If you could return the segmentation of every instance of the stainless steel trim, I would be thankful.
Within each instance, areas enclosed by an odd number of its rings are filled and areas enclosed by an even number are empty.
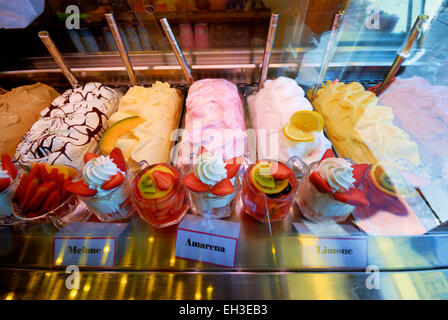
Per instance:
[[[273,47],[275,40],[275,36],[277,28],[279,16],[279,14],[271,14],[270,24],[269,27],[266,44],[264,54],[260,77],[259,84],[259,89],[263,88],[266,79]]]

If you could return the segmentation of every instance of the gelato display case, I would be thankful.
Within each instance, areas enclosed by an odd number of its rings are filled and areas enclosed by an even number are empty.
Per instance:
[[[448,77],[448,57],[443,38],[448,31],[448,0],[340,0],[263,0],[229,1],[111,0],[82,1],[46,0],[38,7],[0,7],[0,36],[8,44],[0,54],[0,299],[148,300],[448,299],[448,290]],[[13,14],[24,19],[9,20]]]

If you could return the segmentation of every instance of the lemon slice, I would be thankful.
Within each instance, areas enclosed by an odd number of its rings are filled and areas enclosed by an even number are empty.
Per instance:
[[[293,141],[298,142],[306,142],[313,141],[315,137],[314,138],[314,133],[311,131],[304,131],[290,124],[288,124],[283,127],[283,132],[287,138]]]
[[[291,118],[291,124],[297,128],[303,131],[314,131],[321,132],[324,126],[324,120],[320,113],[313,111],[303,110],[305,111],[299,111],[293,114]]]
[[[369,172],[369,178],[376,188],[385,193],[395,197],[400,197],[411,198],[417,196],[418,194],[413,187],[409,185],[399,173],[398,169],[399,167],[393,163],[387,162],[380,162],[373,164]]]

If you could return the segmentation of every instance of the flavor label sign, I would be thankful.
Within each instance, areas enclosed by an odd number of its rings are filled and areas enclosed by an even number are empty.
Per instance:
[[[234,267],[236,262],[240,227],[240,223],[218,220],[209,220],[189,214],[187,214],[179,226],[177,232],[176,249],[175,253],[176,257],[190,260],[203,262],[228,267]]]
[[[317,268],[336,268],[359,269],[365,269],[368,265],[368,242],[367,238],[332,238],[326,237],[322,238],[318,237],[300,237],[301,250],[302,256],[302,263],[304,267]]]
[[[53,237],[53,262],[54,266],[66,266],[71,265],[101,267],[112,267],[116,265],[117,259],[117,244],[119,236],[127,228],[128,224],[118,223],[107,224],[83,222],[83,223],[75,222],[68,225]]]

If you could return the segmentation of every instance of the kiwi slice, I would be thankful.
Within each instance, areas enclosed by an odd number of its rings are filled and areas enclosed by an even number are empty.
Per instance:
[[[255,179],[261,186],[269,188],[274,188],[275,186],[275,181],[272,175],[268,174],[265,174],[266,171],[264,167],[260,167],[255,169]]]
[[[396,192],[395,189],[394,184],[393,184],[391,179],[390,179],[389,175],[388,175],[384,172],[380,175],[379,180],[379,181],[382,187],[390,191],[391,192]]]
[[[250,175],[252,183],[255,187],[257,189],[262,192],[266,194],[274,194],[279,193],[287,187],[289,183],[289,179],[279,180],[275,180],[271,174],[270,168],[271,164],[268,162],[259,162],[251,169],[251,173]]]
[[[152,182],[151,176],[148,172],[142,176],[138,184],[138,186],[139,190],[143,193],[154,193],[156,192],[156,188],[153,181]]]

